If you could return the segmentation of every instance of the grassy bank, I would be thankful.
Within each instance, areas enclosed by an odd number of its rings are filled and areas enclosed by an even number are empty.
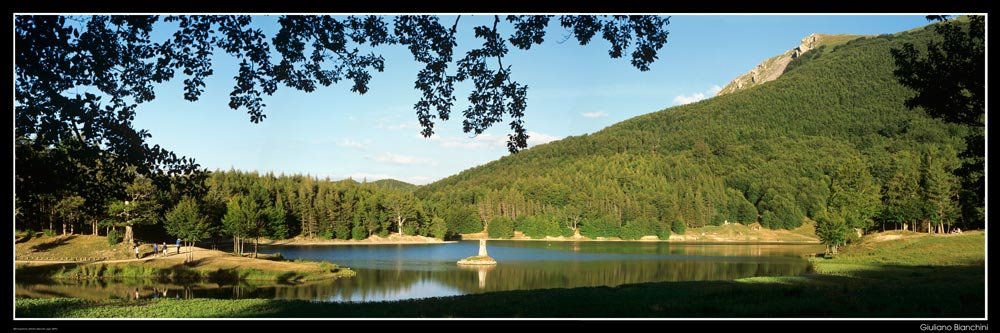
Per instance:
[[[16,316],[21,317],[289,317],[312,318],[343,317],[888,317],[911,318],[936,317],[983,317],[985,304],[984,235],[980,233],[967,233],[959,236],[928,236],[907,233],[896,239],[878,239],[882,234],[870,236],[863,242],[843,249],[840,257],[833,259],[814,259],[817,273],[794,277],[759,277],[740,280],[633,284],[620,286],[500,292],[452,297],[379,303],[339,304],[257,299],[233,300],[202,299],[145,301],[86,301],[74,299],[16,299]]]
[[[355,272],[328,262],[298,261],[285,261],[278,258],[263,259],[237,256],[224,252],[188,246],[181,255],[173,252],[166,256],[153,254],[151,246],[147,245],[148,251],[140,250],[141,260],[128,256],[120,246],[108,246],[105,237],[78,235],[63,237],[45,237],[16,244],[16,278],[85,280],[94,279],[152,279],[160,281],[186,281],[199,280],[224,282],[243,281],[253,281],[291,283],[354,276]],[[189,255],[192,260],[185,260]]]
[[[30,278],[81,280],[94,279],[151,279],[159,281],[201,281],[220,282],[251,281],[291,283],[355,276],[354,272],[347,268],[324,262],[312,262],[304,261],[288,262],[302,269],[272,269],[273,263],[263,263],[267,260],[245,258],[244,264],[231,267],[226,267],[198,262],[168,264],[161,262],[90,263],[80,264],[72,263],[17,265],[15,275]]]
[[[133,254],[125,247],[121,245],[112,246],[108,244],[107,238],[102,236],[87,235],[43,236],[40,232],[38,235],[25,241],[17,242],[15,246],[15,260],[52,261],[84,261],[119,260],[135,258]],[[144,254],[153,252],[150,244],[139,249]]]

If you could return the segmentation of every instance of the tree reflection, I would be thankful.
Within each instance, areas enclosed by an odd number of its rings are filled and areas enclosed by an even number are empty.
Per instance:
[[[154,291],[165,292],[179,298],[258,298],[333,301],[376,301],[512,290],[606,286],[649,282],[727,280],[758,276],[791,276],[803,274],[808,270],[808,262],[800,258],[776,257],[758,257],[754,260],[738,257],[717,257],[711,259],[675,260],[544,261],[528,262],[507,262],[494,266],[464,267],[454,266],[450,269],[408,270],[407,266],[389,267],[381,269],[357,269],[357,277],[297,285],[255,285],[246,283],[225,285],[203,283],[197,284],[161,283],[143,280],[104,282],[83,281],[77,282],[21,283],[16,285],[16,297],[72,297],[88,299],[118,298],[139,287],[141,298],[151,298]],[[568,243],[566,249],[573,250],[573,246]]]

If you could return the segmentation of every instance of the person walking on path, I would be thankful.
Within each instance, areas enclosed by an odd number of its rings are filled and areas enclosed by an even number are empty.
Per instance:
[[[162,247],[163,256],[166,257],[168,254],[168,250],[167,246],[165,242],[163,242]]]
[[[153,244],[153,255],[155,256],[159,254],[158,251],[158,244],[154,243]]]
[[[178,254],[180,253],[181,239],[179,238],[177,238],[176,243],[177,251],[176,249],[176,254]]]
[[[139,249],[138,245],[134,245],[133,248],[133,249],[136,259],[139,259]]]

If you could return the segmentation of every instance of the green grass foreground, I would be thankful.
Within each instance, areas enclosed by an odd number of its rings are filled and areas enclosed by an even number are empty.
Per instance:
[[[345,304],[261,299],[227,300],[210,299],[139,301],[114,300],[95,302],[65,298],[16,300],[16,317],[138,317],[142,318],[249,317],[319,318],[342,317],[773,317],[889,317],[912,318],[937,317],[985,317],[985,234],[978,232],[961,235],[931,236],[909,233],[888,233],[869,236],[861,243],[845,248],[837,259],[813,259],[816,273],[795,277],[759,277],[728,281],[646,283],[609,287],[515,291],[394,302]]]

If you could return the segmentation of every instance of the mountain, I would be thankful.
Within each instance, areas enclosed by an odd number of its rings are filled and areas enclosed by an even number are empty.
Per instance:
[[[836,46],[861,37],[860,35],[849,35],[843,34],[835,35],[814,33],[807,36],[802,39],[799,46],[789,50],[782,54],[768,59],[759,64],[749,72],[739,76],[720,90],[717,95],[722,95],[745,89],[775,80],[783,74],[790,63],[806,53],[815,49],[820,49],[816,52],[813,52],[813,56]]]
[[[584,236],[636,238],[646,235],[666,236],[670,231],[728,222],[757,223],[769,228],[795,228],[808,219],[829,218],[847,222],[851,226],[861,228],[927,219],[929,210],[921,204],[938,197],[938,212],[953,212],[955,203],[945,193],[954,193],[955,180],[949,171],[957,167],[966,128],[929,118],[922,111],[906,109],[903,101],[914,92],[900,85],[893,76],[894,62],[889,50],[909,42],[923,44],[935,36],[930,27],[896,34],[864,37],[837,35],[814,35],[816,44],[806,45],[813,49],[795,53],[773,81],[753,80],[754,89],[738,88],[704,101],[666,109],[622,121],[590,135],[573,136],[510,155],[419,188],[415,194],[441,206],[450,229],[459,232],[482,231],[484,220],[491,234],[510,235],[513,228],[533,237],[564,235],[575,226]],[[769,78],[782,66],[772,65],[757,75]],[[942,179],[942,187],[930,190],[928,179]],[[451,221],[448,216],[458,216],[470,221]]]

